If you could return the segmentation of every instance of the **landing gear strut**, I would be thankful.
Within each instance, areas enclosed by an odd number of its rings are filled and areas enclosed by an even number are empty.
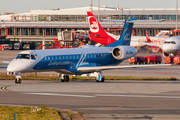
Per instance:
[[[21,74],[19,73],[14,73],[15,77],[15,83],[17,84],[21,84],[22,83],[21,78]]]
[[[21,84],[22,83],[21,79],[21,76],[16,76],[15,83],[17,84]]]
[[[104,82],[105,78],[104,80],[104,76],[103,76],[101,71],[99,72],[97,72],[96,81],[97,82]]]
[[[69,82],[69,75],[59,74],[61,82]]]

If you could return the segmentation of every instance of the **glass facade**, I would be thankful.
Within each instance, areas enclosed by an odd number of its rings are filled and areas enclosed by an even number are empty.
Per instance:
[[[59,15],[61,16],[55,15],[53,16],[47,15],[43,16],[41,16],[31,17],[31,21],[38,21],[55,22],[87,22],[87,16],[70,15],[69,16],[67,15]],[[171,21],[169,22],[176,21],[176,15],[106,15],[108,16],[102,15],[104,16],[100,16],[100,19],[118,19],[123,20],[127,19],[136,18],[139,20],[148,20],[161,19],[165,19],[167,21]],[[178,15],[178,20],[180,23],[180,15]],[[98,18],[98,16],[94,16],[97,18]]]
[[[87,22],[87,16],[85,15],[32,15],[30,16],[15,16],[11,18],[12,20],[10,21],[18,21],[35,22],[42,22],[40,21],[45,22]],[[139,20],[147,20],[162,19],[166,19],[164,20],[172,22],[176,21],[176,15],[170,15],[166,14],[168,15],[100,15],[100,20],[103,19],[117,19],[124,20],[133,18],[137,18]],[[178,15],[178,20],[180,23],[180,15]],[[95,15],[96,18],[99,18],[97,17],[99,16]]]

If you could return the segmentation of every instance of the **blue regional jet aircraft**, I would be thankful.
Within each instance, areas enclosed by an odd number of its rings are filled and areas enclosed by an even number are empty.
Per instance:
[[[119,64],[124,60],[132,57],[136,55],[137,54],[137,50],[133,47],[129,46],[130,45],[132,29],[135,20],[137,19],[129,19],[131,20],[126,20],[124,26],[123,31],[119,40],[115,42],[104,47],[95,47],[95,46],[80,48],[67,49],[35,50],[29,50],[20,52],[9,64],[7,68],[7,73],[15,75],[16,77],[15,83],[21,83],[21,73],[32,72],[41,72],[54,71],[60,74],[62,76],[60,77],[62,82],[69,82],[69,75],[78,75],[90,73],[97,72],[97,82],[104,82],[104,78],[102,74],[101,70],[105,70],[123,68],[141,67],[154,66],[158,66],[156,65],[134,65],[120,66],[116,66]],[[163,65],[171,65],[169,64],[160,64]]]

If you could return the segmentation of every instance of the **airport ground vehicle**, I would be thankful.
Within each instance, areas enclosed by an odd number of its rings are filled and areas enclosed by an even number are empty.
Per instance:
[[[145,62],[145,58],[140,56],[135,56],[133,57],[132,57],[129,59],[128,60],[130,64],[144,64]]]
[[[180,65],[180,56],[166,56],[164,59],[164,63],[167,64],[172,63]]]
[[[164,59],[164,63],[166,64],[173,63],[174,57],[176,56],[166,56]]]
[[[132,64],[159,64],[157,63],[161,64],[162,60],[162,57],[158,55],[153,55],[151,56],[144,56],[146,57],[138,56],[133,56],[132,58],[128,59],[129,63]]]
[[[153,55],[151,56],[147,56],[143,57],[145,58],[145,64],[152,64],[150,63],[155,64],[155,63],[158,64],[159,63],[160,65],[162,61],[162,57],[158,55]]]
[[[0,50],[4,51],[2,50],[4,50],[4,46],[2,45],[0,45]]]
[[[14,43],[14,50],[19,50],[20,48],[20,43]]]

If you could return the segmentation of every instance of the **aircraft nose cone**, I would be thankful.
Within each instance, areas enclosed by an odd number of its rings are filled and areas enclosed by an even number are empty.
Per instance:
[[[31,61],[24,61],[18,60],[14,60],[8,65],[7,70],[9,72],[25,72],[31,70],[32,66],[33,65],[29,62]]]
[[[15,67],[16,69],[16,64],[13,62],[9,63],[9,65],[7,67],[7,71],[10,72],[15,72],[16,71]]]
[[[7,70],[9,72],[15,71],[13,70],[14,66],[10,65],[8,65]]]
[[[168,45],[163,45],[162,50],[167,53],[169,53],[175,50],[176,48],[176,46]]]

